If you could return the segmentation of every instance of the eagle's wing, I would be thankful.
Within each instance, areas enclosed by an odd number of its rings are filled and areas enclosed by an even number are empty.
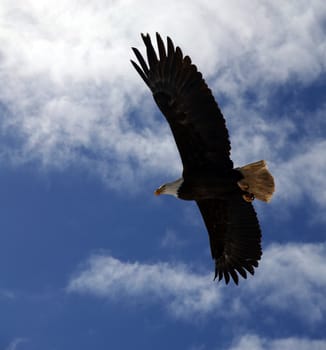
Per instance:
[[[245,279],[247,276],[247,272],[254,274],[254,267],[258,267],[258,262],[262,256],[261,243],[261,232],[255,211],[251,203],[244,201],[241,196],[233,195],[228,200],[210,199],[202,200],[197,202],[208,231],[212,256],[215,261],[215,276],[220,280],[224,277],[226,284],[229,282],[231,276],[235,283],[238,284],[238,273]]]
[[[149,35],[141,35],[146,46],[148,65],[139,51],[135,47],[133,50],[139,62],[140,66],[131,61],[137,71],[151,90],[157,104],[169,123],[183,163],[184,173],[200,171],[207,169],[220,173],[224,170],[233,168],[233,164],[230,158],[230,142],[224,118],[210,90],[196,67],[188,56],[184,57],[180,48],[174,46],[170,38],[167,38],[167,51],[159,34],[156,33],[159,56],[155,52]]]

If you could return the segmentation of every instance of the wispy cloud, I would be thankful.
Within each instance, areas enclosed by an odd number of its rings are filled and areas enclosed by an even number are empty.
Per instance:
[[[326,257],[326,243],[314,244],[301,244],[289,243],[284,245],[274,244],[268,247],[264,253],[260,268],[257,270],[257,274],[248,285],[249,290],[247,292],[253,295],[257,292],[262,296],[260,303],[274,311],[283,312],[289,312],[300,317],[308,322],[318,322],[325,320],[326,304],[324,296],[326,292],[326,270],[324,261]],[[309,313],[306,312],[308,307]]]
[[[69,283],[67,290],[70,292],[77,292],[91,294],[101,297],[118,300],[125,299],[130,300],[141,299],[145,298],[147,301],[162,302],[172,314],[178,317],[185,317],[195,313],[199,315],[208,313],[221,302],[221,289],[218,289],[213,283],[209,283],[212,279],[211,275],[202,276],[191,272],[186,266],[180,264],[176,265],[172,265],[165,263],[147,264],[123,262],[110,256],[92,256],[88,262],[87,268],[75,276]]]
[[[17,350],[20,344],[24,343],[25,342],[29,341],[29,339],[27,338],[16,338],[8,345],[9,346],[4,349],[7,350]]]
[[[175,231],[171,229],[167,229],[161,240],[161,246],[165,248],[171,248],[185,245],[186,243],[186,241],[180,238]]]
[[[290,197],[297,202],[305,197],[309,198],[316,203],[324,207],[326,206],[326,187],[323,175],[326,171],[326,160],[324,155],[324,151],[326,148],[326,140],[320,140],[312,141],[311,141],[301,145],[303,151],[295,155],[287,161],[283,162],[277,171],[278,185],[280,190],[279,193],[280,198],[290,200]]]
[[[228,350],[280,350],[278,349],[287,350],[294,350],[292,349],[301,350],[323,350],[326,346],[326,340],[318,340],[314,339],[293,337],[280,339],[272,339],[264,338],[254,334],[248,334],[243,336],[234,343]]]
[[[14,299],[15,297],[15,293],[13,291],[6,289],[4,289],[0,288],[0,298],[9,299]]]
[[[77,292],[117,300],[127,300],[144,299],[163,304],[175,317],[186,318],[190,315],[216,315],[218,306],[227,304],[229,308],[219,310],[218,317],[246,317],[248,308],[268,307],[275,312],[302,316],[302,322],[323,322],[326,309],[326,304],[324,296],[326,291],[326,278],[324,261],[326,257],[326,244],[288,244],[286,245],[273,245],[267,248],[264,254],[264,258],[255,276],[248,281],[243,281],[239,287],[219,285],[212,281],[212,274],[201,274],[193,272],[189,267],[179,264],[172,265],[166,263],[148,264],[123,262],[110,256],[92,256],[84,269],[79,272],[71,279],[67,288],[68,292]],[[305,312],[309,307],[309,315]],[[258,300],[257,295],[261,296]]]

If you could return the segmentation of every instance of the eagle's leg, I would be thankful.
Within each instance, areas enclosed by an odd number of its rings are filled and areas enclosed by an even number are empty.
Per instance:
[[[237,183],[241,190],[243,191],[247,191],[249,190],[249,186],[243,179],[237,182]]]
[[[249,185],[243,180],[241,180],[237,182],[238,185],[243,192],[245,192],[242,196],[245,201],[251,203],[255,198],[254,194],[249,192],[248,193],[249,187]]]

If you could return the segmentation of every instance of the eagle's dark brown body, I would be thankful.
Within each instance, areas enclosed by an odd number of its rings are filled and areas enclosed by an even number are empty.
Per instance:
[[[178,191],[178,198],[185,200],[191,200],[218,199],[225,200],[232,195],[241,195],[244,193],[237,184],[243,177],[239,171],[233,169],[223,174],[213,174],[209,172],[195,172],[183,177],[184,181]]]

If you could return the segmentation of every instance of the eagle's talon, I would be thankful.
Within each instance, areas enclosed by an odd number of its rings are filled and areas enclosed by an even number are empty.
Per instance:
[[[244,195],[242,196],[245,201],[249,203],[253,202],[255,198],[255,196],[253,194],[249,193],[244,193],[246,194],[242,194]]]

